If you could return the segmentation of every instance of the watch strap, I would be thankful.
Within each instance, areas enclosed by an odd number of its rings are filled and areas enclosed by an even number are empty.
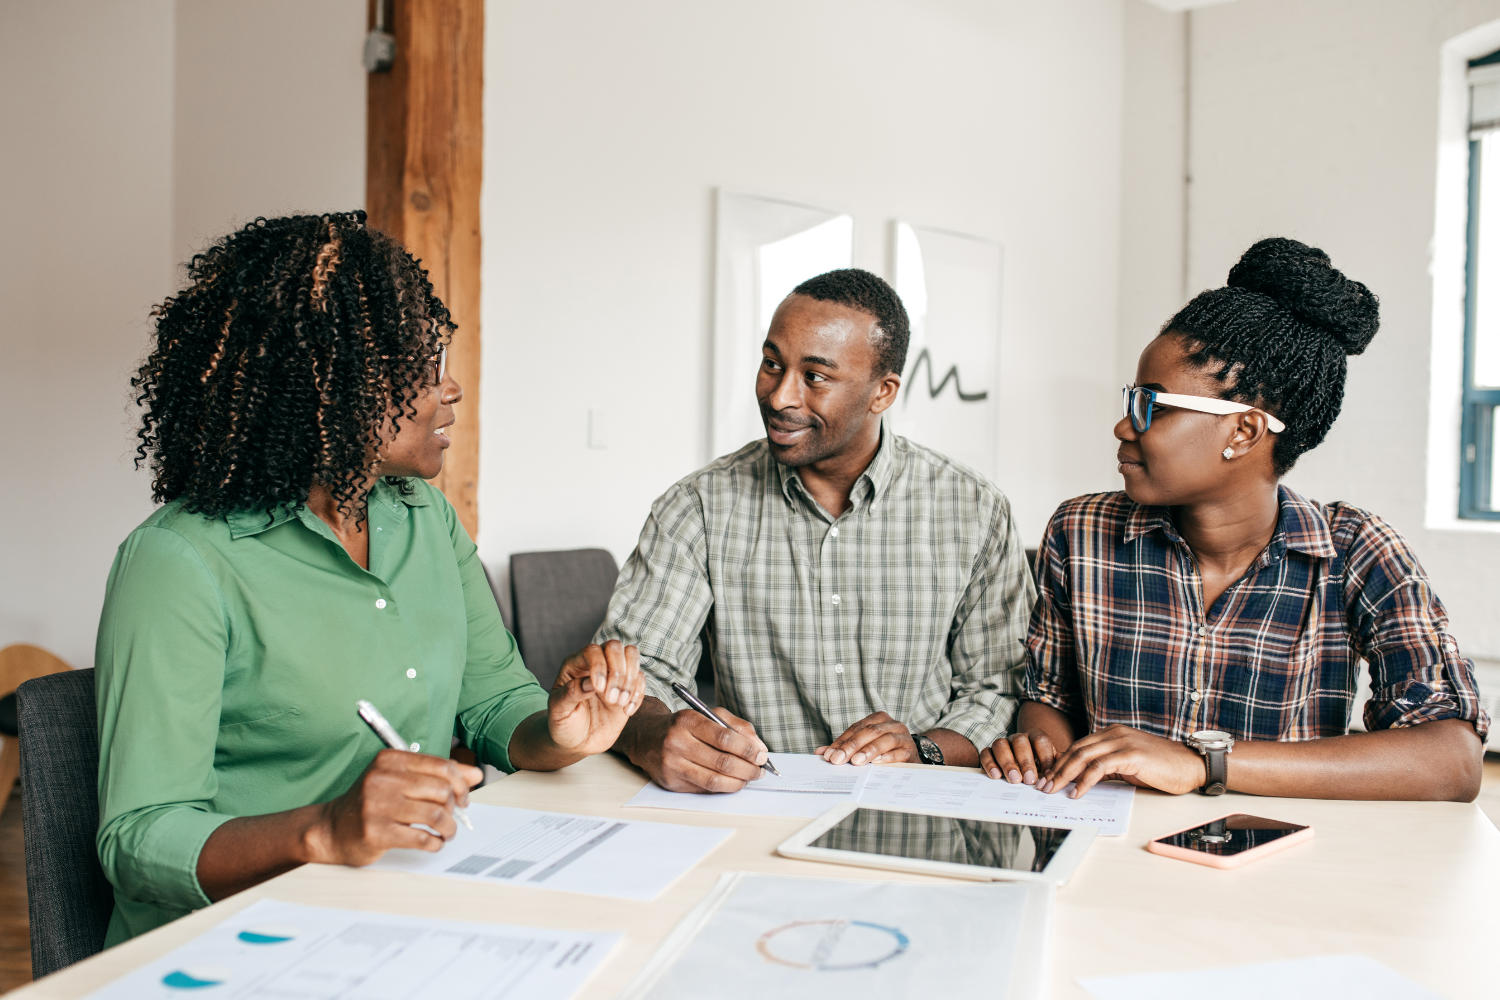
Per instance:
[[[1206,783],[1200,788],[1200,792],[1205,795],[1212,796],[1222,795],[1227,789],[1227,751],[1223,749],[1209,749],[1205,748],[1202,752],[1205,762],[1207,774]]]

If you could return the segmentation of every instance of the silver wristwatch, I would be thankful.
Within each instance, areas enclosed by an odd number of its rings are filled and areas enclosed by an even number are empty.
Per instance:
[[[944,758],[940,747],[932,740],[924,735],[914,734],[913,739],[916,745],[920,761],[925,764],[940,766],[944,764]]]
[[[1227,755],[1232,752],[1235,740],[1228,732],[1213,730],[1202,730],[1187,736],[1185,740],[1186,745],[1205,757],[1207,780],[1199,790],[1201,794],[1215,796],[1223,794],[1227,789]]]

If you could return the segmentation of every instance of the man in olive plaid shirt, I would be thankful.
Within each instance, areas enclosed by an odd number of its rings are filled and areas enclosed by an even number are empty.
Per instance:
[[[1006,498],[984,478],[932,451],[882,429],[881,414],[897,400],[908,335],[906,314],[892,288],[868,271],[835,271],[803,283],[778,308],[765,343],[756,389],[768,435],[679,482],[657,501],[620,579],[597,640],[637,645],[650,694],[616,745],[668,790],[733,791],[759,776],[766,752],[821,752],[832,764],[913,761],[974,765],[982,748],[1003,734],[1015,711],[1026,626],[1036,593]],[[724,730],[691,710],[671,690],[672,681],[691,687],[701,655],[711,656]]]

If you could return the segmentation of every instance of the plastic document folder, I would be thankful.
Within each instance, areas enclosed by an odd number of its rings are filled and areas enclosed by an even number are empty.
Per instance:
[[[951,997],[1038,1000],[1044,996],[1055,889],[1050,885],[1011,883],[943,885],[779,877],[739,872],[724,874],[707,897],[674,930],[619,1000],[804,1000],[827,1000],[831,997]]]

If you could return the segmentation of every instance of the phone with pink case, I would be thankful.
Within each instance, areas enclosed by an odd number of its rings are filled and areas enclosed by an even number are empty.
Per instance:
[[[1232,813],[1150,841],[1147,846],[1148,851],[1168,857],[1223,869],[1236,868],[1268,855],[1311,839],[1314,834],[1313,827],[1239,813]]]

